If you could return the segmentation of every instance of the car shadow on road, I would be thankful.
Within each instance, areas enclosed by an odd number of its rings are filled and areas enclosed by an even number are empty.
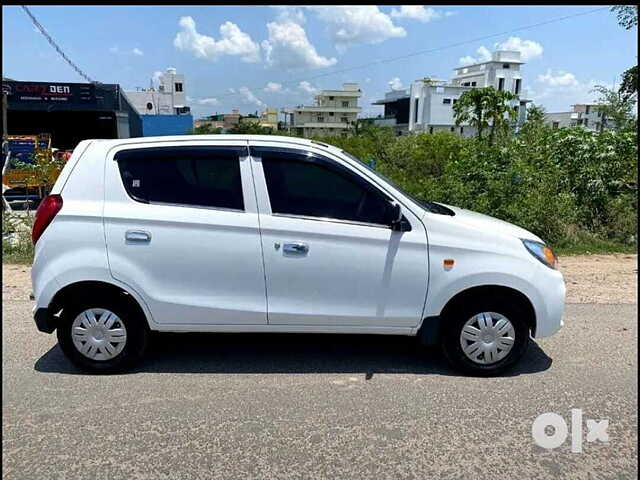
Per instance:
[[[289,334],[163,333],[154,333],[145,358],[131,373],[240,374],[262,374],[359,373],[370,379],[376,374],[410,374],[460,376],[459,372],[452,369],[436,347],[422,348],[415,337],[368,335]],[[533,340],[525,355],[517,365],[502,376],[514,376],[541,372],[550,368],[552,361]],[[36,361],[34,370],[47,373],[85,374],[71,364],[57,344]]]

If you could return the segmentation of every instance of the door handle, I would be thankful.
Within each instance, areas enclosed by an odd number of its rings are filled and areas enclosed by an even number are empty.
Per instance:
[[[297,254],[305,254],[308,252],[309,248],[307,244],[299,242],[292,243],[284,243],[283,248],[284,253]]]
[[[146,243],[150,242],[151,238],[151,234],[149,232],[140,230],[128,230],[125,235],[125,239],[129,242],[142,243]]]

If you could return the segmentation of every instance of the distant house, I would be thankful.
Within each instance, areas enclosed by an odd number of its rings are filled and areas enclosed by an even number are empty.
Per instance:
[[[545,114],[545,123],[549,125],[554,129],[578,126],[593,131],[600,131],[601,129],[611,129],[616,126],[611,118],[606,118],[603,126],[603,116],[599,109],[600,105],[592,103],[589,104],[578,104],[572,105],[572,110],[564,112],[550,112]]]

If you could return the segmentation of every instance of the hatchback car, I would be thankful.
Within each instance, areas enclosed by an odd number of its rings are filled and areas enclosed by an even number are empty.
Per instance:
[[[130,368],[143,356],[150,331],[173,332],[277,332],[415,335],[424,345],[441,345],[447,358],[460,370],[481,375],[500,373],[520,359],[531,339],[552,335],[563,325],[565,286],[553,252],[535,234],[503,221],[449,205],[417,201],[364,163],[336,147],[309,140],[286,137],[243,135],[190,136],[83,141],[77,146],[47,198],[39,205],[33,230],[35,257],[32,272],[35,323],[40,331],[57,334],[61,350],[79,367],[94,372],[115,372]]]

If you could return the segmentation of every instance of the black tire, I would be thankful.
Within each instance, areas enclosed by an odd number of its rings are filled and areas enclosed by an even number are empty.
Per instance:
[[[525,353],[530,341],[530,329],[524,310],[508,298],[481,299],[477,298],[467,304],[461,304],[449,310],[442,318],[443,326],[443,334],[441,340],[441,345],[445,356],[455,368],[465,373],[476,376],[492,376],[501,374],[511,368]],[[464,353],[460,342],[460,335],[463,327],[470,318],[482,312],[494,312],[502,315],[508,319],[514,327],[515,337],[514,345],[509,353],[503,358],[494,363],[484,364],[474,362]]]
[[[139,310],[132,305],[130,300],[120,296],[109,295],[102,298],[93,298],[76,301],[72,304],[64,307],[60,319],[57,330],[58,342],[64,354],[74,365],[87,372],[99,374],[109,374],[127,371],[142,359],[147,346],[149,335],[149,330],[146,320]],[[89,358],[81,353],[74,344],[71,334],[72,323],[77,316],[84,311],[92,308],[109,310],[118,316],[126,329],[126,343],[121,352],[111,359],[107,360],[96,360]]]

